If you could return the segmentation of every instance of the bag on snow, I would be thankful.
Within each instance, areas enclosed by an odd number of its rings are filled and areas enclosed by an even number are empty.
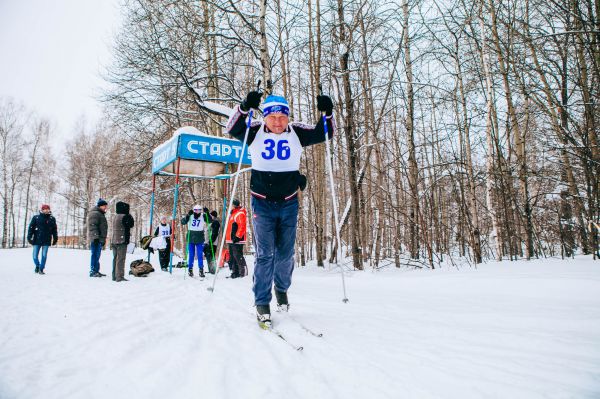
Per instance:
[[[130,268],[129,274],[138,277],[146,277],[149,273],[154,272],[154,269],[151,264],[141,259],[137,260],[136,260],[131,263]]]

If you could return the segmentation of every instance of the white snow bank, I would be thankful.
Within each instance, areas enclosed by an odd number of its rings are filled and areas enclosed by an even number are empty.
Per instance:
[[[415,271],[390,269],[377,273],[357,272],[347,276],[349,304],[342,304],[340,275],[331,271],[310,267],[296,270],[289,294],[295,319],[324,334],[323,338],[312,337],[283,315],[273,314],[274,321],[291,342],[304,346],[304,352],[295,352],[272,334],[259,329],[251,313],[251,278],[226,280],[227,270],[220,274],[213,295],[206,290],[211,281],[185,278],[180,268],[172,276],[159,270],[146,278],[133,278],[123,283],[88,277],[89,252],[50,248],[46,276],[34,275],[29,250],[0,250],[0,398],[317,398],[600,398],[600,264],[589,259],[483,264],[479,269]],[[102,253],[102,271],[110,275],[111,253]],[[128,254],[128,261],[141,257]]]

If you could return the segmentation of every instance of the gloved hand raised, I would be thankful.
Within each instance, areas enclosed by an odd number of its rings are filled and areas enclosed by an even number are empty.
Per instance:
[[[247,112],[251,109],[258,109],[263,94],[262,92],[254,91],[250,91],[240,105],[240,109],[245,112]]]
[[[188,212],[188,216],[190,216],[194,213],[193,210],[189,210]]]
[[[332,115],[333,107],[333,103],[330,97],[325,95],[321,95],[317,96],[317,109],[321,112],[325,112],[327,116],[331,116]]]

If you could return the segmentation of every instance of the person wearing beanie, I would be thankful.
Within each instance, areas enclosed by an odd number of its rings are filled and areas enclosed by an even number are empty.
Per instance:
[[[247,267],[243,253],[243,247],[246,242],[247,220],[247,212],[241,205],[239,200],[235,199],[232,202],[234,207],[227,223],[226,234],[225,240],[228,245],[229,253],[230,257],[229,266],[231,270],[231,278],[239,278],[247,276]]]
[[[124,269],[127,251],[127,247],[130,241],[130,231],[134,224],[134,220],[129,212],[130,208],[129,204],[120,201],[116,203],[116,215],[113,220],[111,242],[111,248],[113,252],[113,259],[112,280],[117,282],[128,281],[124,276]]]
[[[50,245],[56,245],[58,240],[57,225],[55,218],[51,214],[50,206],[45,204],[40,207],[40,213],[32,218],[29,225],[27,237],[28,242],[33,246],[33,259],[35,267],[34,272],[43,275],[46,263],[48,250]],[[41,250],[41,261],[39,258]]]
[[[87,218],[88,242],[90,246],[91,253],[90,274],[89,272],[90,277],[104,277],[106,274],[100,273],[100,260],[101,252],[106,242],[108,230],[108,225],[105,214],[107,210],[108,204],[105,200],[99,199],[96,206],[89,210]]]
[[[195,205],[192,210],[189,211],[188,214],[181,219],[182,225],[187,225],[188,229],[188,235],[189,239],[188,244],[188,273],[190,277],[193,277],[193,270],[194,260],[197,255],[198,260],[199,276],[204,279],[205,276],[203,266],[203,248],[208,227],[202,214],[202,207],[199,205]]]
[[[162,271],[168,271],[169,264],[170,260],[171,244],[171,238],[172,234],[171,229],[171,224],[167,222],[167,217],[163,215],[160,219],[160,223],[155,230],[154,235],[156,237],[162,237],[164,240],[164,248],[159,248],[159,261]]]
[[[253,216],[252,221],[254,229],[255,261],[253,289],[258,321],[263,325],[270,325],[270,304],[274,285],[278,308],[286,312],[289,308],[287,293],[290,286],[294,264],[294,251],[298,212],[297,192],[306,186],[306,179],[299,171],[301,155],[304,147],[325,142],[325,123],[327,123],[328,139],[331,140],[335,127],[333,116],[333,104],[331,98],[323,95],[317,96],[317,109],[325,114],[325,119],[321,117],[315,125],[289,121],[289,106],[285,98],[277,95],[268,95],[263,104],[263,121],[253,119],[248,131],[247,142],[252,164],[250,187],[252,196],[251,201]],[[251,91],[231,115],[226,127],[229,134],[243,142],[247,131],[246,118],[250,109],[258,109],[263,94],[257,91]]]

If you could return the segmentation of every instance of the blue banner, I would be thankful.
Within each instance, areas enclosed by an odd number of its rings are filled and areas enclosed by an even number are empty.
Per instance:
[[[207,161],[235,164],[239,162],[242,150],[242,143],[237,140],[210,136],[181,134],[180,137],[178,156],[183,159]],[[242,164],[246,165],[250,165],[251,161],[246,147],[243,155]]]
[[[165,167],[175,161],[177,157],[177,145],[179,140],[179,136],[173,138],[159,147],[153,151],[152,166],[152,172],[157,173]]]
[[[152,172],[156,173],[160,171],[168,165],[176,161],[177,157],[188,160],[193,160],[224,163],[237,164],[240,158],[242,150],[242,143],[237,140],[225,138],[202,135],[181,133],[177,135],[153,151]],[[247,147],[243,153],[242,165],[251,165],[251,161],[248,152]]]

